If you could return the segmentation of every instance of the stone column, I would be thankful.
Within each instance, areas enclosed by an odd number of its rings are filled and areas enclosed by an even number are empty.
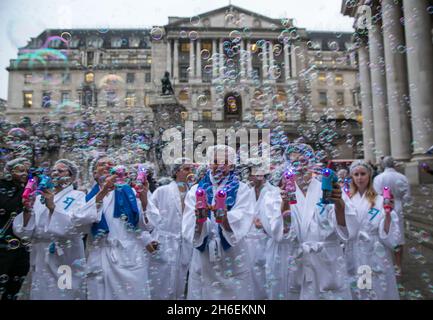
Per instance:
[[[179,56],[178,49],[179,51],[179,43],[178,39],[175,39],[174,42],[174,57],[173,74],[173,78],[177,79],[178,81],[179,77],[179,64],[178,60]]]
[[[291,77],[293,78],[297,77],[297,54],[296,56],[297,50],[299,50],[301,49],[293,44],[294,43],[290,44],[290,48],[291,66]],[[297,48],[299,49],[296,50],[296,47]]]
[[[217,50],[216,45],[217,47],[216,39],[213,39],[212,42],[212,73],[213,79],[214,79],[218,77],[218,62],[216,58],[217,54]]]
[[[429,4],[429,0],[403,0],[403,4],[405,20],[405,28],[407,52],[407,60],[412,122],[412,126],[414,145],[413,159],[421,158],[428,148],[433,145],[433,62],[433,50],[431,28],[431,17],[427,11]]]
[[[166,66],[166,71],[167,71],[170,73],[170,77],[173,78],[172,67],[171,50],[171,40],[169,39],[167,39],[167,49]]]
[[[196,76],[198,80],[199,81],[201,82],[202,75],[201,60],[201,40],[199,39],[197,40],[196,41],[196,65],[197,63],[196,72]]]
[[[248,52],[247,61],[248,65],[247,66],[248,78],[251,78],[252,76],[252,69],[253,71],[252,64],[252,54],[251,47],[252,45],[248,39],[247,41],[247,48]]]
[[[388,120],[387,103],[387,98],[386,79],[384,67],[384,57],[383,40],[380,25],[374,24],[369,31],[370,67],[371,71],[372,91],[373,112],[374,122],[374,132],[376,152],[376,160],[378,161],[380,157],[390,155],[389,118]]]
[[[289,43],[285,43],[284,46],[284,63],[285,67],[284,68],[285,80],[287,80],[291,78],[290,73],[289,50]]]
[[[373,119],[372,100],[370,68],[369,54],[366,45],[361,45],[358,51],[359,57],[359,74],[361,90],[362,121],[363,131],[364,159],[373,163],[375,162],[375,156],[373,151],[374,147],[374,130]]]
[[[240,60],[239,58],[240,67],[241,79],[245,79],[246,77],[245,65],[247,54],[245,50],[245,44],[243,39],[241,39],[240,48]]]
[[[271,40],[269,43],[269,70],[268,75],[269,73],[269,79],[274,82],[276,81],[274,66],[274,59],[273,48],[274,44]]]
[[[222,79],[224,76],[224,64],[225,56],[223,46],[223,39],[219,39],[219,58],[220,76]]]
[[[267,50],[267,42],[265,41],[262,48],[262,78],[263,80],[267,80],[268,78],[268,67]]]
[[[195,76],[195,71],[194,54],[194,41],[192,40],[190,40],[189,57],[189,64],[190,62],[189,69],[190,67],[189,74],[189,81],[193,79]]]
[[[406,59],[405,53],[401,51],[404,46],[404,32],[403,27],[400,21],[402,17],[401,5],[396,5],[394,0],[382,0],[383,40],[384,38],[385,59],[387,68],[386,73],[387,93],[390,128],[391,154],[396,160],[407,161],[411,158],[411,127],[409,114],[407,78]]]

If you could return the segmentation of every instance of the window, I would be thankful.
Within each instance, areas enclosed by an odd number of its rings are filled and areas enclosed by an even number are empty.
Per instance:
[[[129,40],[130,46],[133,48],[138,48],[140,44],[140,38],[135,37],[131,37]]]
[[[111,90],[110,90],[106,92],[106,97],[107,107],[114,107],[115,105],[116,95],[115,91]]]
[[[203,42],[202,45],[202,50],[208,50],[211,54],[212,50],[212,43],[210,42]]]
[[[255,120],[258,121],[262,121],[263,119],[263,112],[261,111],[256,111],[255,114]]]
[[[70,101],[70,92],[62,92],[61,97],[61,103],[63,104],[69,101]]]
[[[31,84],[32,82],[32,74],[25,74],[24,77],[24,84]]]
[[[252,74],[253,72],[252,77],[255,78],[260,79],[261,77],[261,68],[259,67],[253,67]]]
[[[49,92],[43,92],[42,95],[42,106],[43,108],[47,108],[51,107],[51,93]]]
[[[278,110],[277,112],[278,120],[280,121],[284,121],[286,120],[286,116],[284,111],[282,110]]]
[[[120,37],[116,37],[111,39],[111,46],[114,48],[120,48],[122,45],[122,39]]]
[[[146,83],[150,83],[151,81],[151,74],[152,73],[149,72],[145,73],[145,81]]]
[[[337,106],[344,106],[344,92],[336,92],[336,100]]]
[[[87,66],[93,65],[94,63],[94,52],[92,51],[88,51],[87,54]]]
[[[188,42],[182,42],[184,43],[180,43],[180,51],[183,52],[189,52],[190,50],[190,43]]]
[[[126,95],[125,102],[125,106],[128,107],[134,107],[135,105],[135,98],[136,100],[135,92],[127,92]]]
[[[179,100],[185,101],[189,99],[189,95],[187,90],[181,90],[179,94]]]
[[[359,98],[357,90],[353,90],[352,93],[353,105],[355,106],[359,106],[359,101],[358,96]]]
[[[32,106],[32,104],[33,92],[23,92],[23,98],[24,102],[23,107],[26,108],[31,108]]]
[[[87,74],[86,72],[85,78],[85,82],[90,83],[94,81],[94,73],[92,72],[88,72]]]
[[[285,91],[281,90],[279,90],[277,96],[277,98],[278,102],[283,103],[287,101],[287,96]]]
[[[341,74],[336,74],[335,77],[335,85],[343,85],[343,75]]]
[[[207,121],[213,120],[212,119],[212,111],[208,110],[203,110],[202,113],[202,120]]]
[[[319,93],[319,104],[322,106],[327,106],[327,93],[326,91],[322,91],[320,92]]]
[[[53,77],[52,78],[52,74],[50,73],[44,73],[44,81],[47,82],[51,82]]]
[[[318,78],[319,84],[321,85],[325,85],[326,83],[326,74],[324,73],[319,73]]]
[[[135,74],[133,73],[127,73],[126,82],[130,84],[134,83],[135,79]]]
[[[70,84],[71,80],[70,73],[63,73],[62,76],[62,83],[65,84]]]
[[[102,47],[103,43],[103,39],[98,37],[91,37],[87,39],[87,46],[91,48],[98,48]]]
[[[181,65],[180,68],[180,81],[186,81],[188,78],[189,74],[188,70],[188,66],[186,65]]]

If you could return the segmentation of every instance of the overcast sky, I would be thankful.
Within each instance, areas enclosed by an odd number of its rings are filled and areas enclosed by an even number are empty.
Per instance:
[[[47,28],[75,28],[79,27],[128,28],[136,28],[163,25],[168,22],[168,16],[179,16],[190,17],[228,5],[229,0],[159,0],[155,1],[143,0],[30,0],[0,0],[0,98],[7,99],[8,72],[4,69],[8,66],[10,59],[16,58],[18,48],[24,46],[31,37],[35,37]],[[352,31],[352,20],[340,14],[342,0],[231,0],[232,4],[272,18],[293,18],[297,26],[311,30]]]

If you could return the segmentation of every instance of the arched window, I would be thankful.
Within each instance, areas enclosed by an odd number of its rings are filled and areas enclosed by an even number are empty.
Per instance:
[[[226,95],[224,99],[224,111],[226,118],[230,119],[231,118],[238,118],[241,114],[242,105],[242,101],[241,97],[238,93],[232,92],[231,92],[227,94]]]

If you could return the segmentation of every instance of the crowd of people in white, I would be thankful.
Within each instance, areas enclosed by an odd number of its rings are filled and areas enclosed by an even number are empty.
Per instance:
[[[236,153],[228,146],[215,146],[208,149],[208,166],[198,178],[190,159],[178,158],[172,166],[172,181],[151,192],[146,179],[134,185],[122,184],[114,169],[118,164],[108,154],[100,154],[90,165],[95,184],[87,193],[74,189],[74,182],[78,176],[78,167],[73,162],[63,159],[57,161],[51,171],[52,187],[41,190],[37,196],[24,199],[23,210],[15,216],[12,224],[14,235],[31,243],[30,268],[27,278],[30,299],[174,299],[270,299],[274,300],[323,299],[399,299],[397,279],[401,272],[401,247],[404,243],[403,204],[410,197],[407,179],[393,169],[394,161],[389,157],[384,159],[386,170],[373,180],[373,169],[361,159],[353,162],[347,172],[348,186],[334,181],[331,192],[324,198],[322,173],[311,168],[317,165],[313,149],[306,144],[294,143],[288,146],[281,166],[269,172],[262,171],[259,162],[251,163],[248,181],[244,181],[235,173]],[[15,159],[5,167],[22,182],[26,181],[28,167],[23,159]],[[69,266],[71,270],[71,284],[67,289],[59,284],[60,266]],[[287,191],[284,173],[288,170],[294,173],[295,181],[291,194]],[[218,196],[222,190],[226,197],[223,207],[218,205]],[[205,210],[197,200],[198,192],[204,194]],[[391,189],[392,199],[382,197],[383,189]]]

